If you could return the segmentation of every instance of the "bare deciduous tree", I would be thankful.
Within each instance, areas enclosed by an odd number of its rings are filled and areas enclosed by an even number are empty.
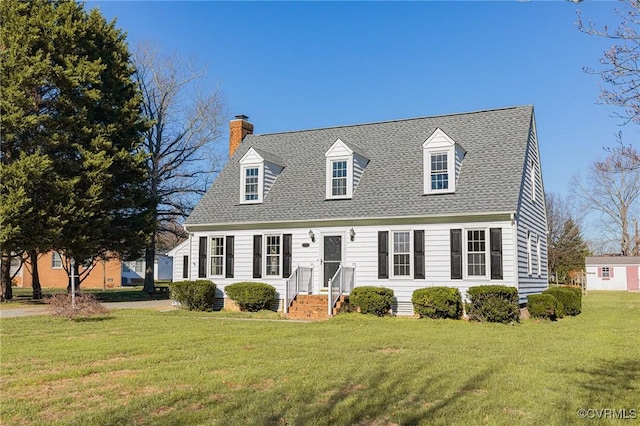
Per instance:
[[[640,125],[640,0],[624,0],[624,8],[616,8],[615,11],[621,20],[617,28],[612,30],[606,25],[600,25],[590,20],[584,23],[579,10],[577,25],[579,30],[586,34],[610,39],[615,42],[604,54],[599,60],[600,69],[585,67],[584,70],[589,73],[599,75],[605,84],[601,88],[600,99],[605,103],[621,107],[625,113],[616,115],[626,123],[633,122]]]
[[[575,192],[582,199],[582,207],[585,211],[600,213],[603,223],[612,235],[617,235],[621,254],[626,257],[632,253],[632,244],[630,234],[632,220],[638,216],[640,197],[640,169],[626,167],[628,159],[623,158],[623,153],[618,150],[614,150],[602,161],[598,161],[591,165],[585,180],[575,176],[571,184]]]
[[[181,228],[175,225],[188,215],[197,200],[206,190],[212,178],[222,163],[221,156],[215,154],[215,142],[221,139],[223,124],[227,118],[225,104],[221,91],[217,88],[208,92],[201,91],[199,86],[205,74],[188,60],[175,54],[169,55],[162,53],[152,45],[147,43],[140,46],[134,56],[137,71],[136,77],[142,92],[144,114],[153,124],[145,134],[144,146],[148,154],[148,170],[149,176],[148,189],[152,199],[150,214],[158,225],[150,237],[145,254],[145,282],[143,292],[153,292],[154,261],[158,236],[169,233],[179,233]]]

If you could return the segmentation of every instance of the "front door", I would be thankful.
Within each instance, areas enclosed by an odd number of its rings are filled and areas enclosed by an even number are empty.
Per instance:
[[[342,236],[324,236],[323,261],[324,269],[324,273],[322,287],[323,289],[327,289],[329,279],[333,278],[340,266],[342,258]]]
[[[638,269],[638,267],[636,266],[627,266],[627,290],[639,290],[640,288]]]

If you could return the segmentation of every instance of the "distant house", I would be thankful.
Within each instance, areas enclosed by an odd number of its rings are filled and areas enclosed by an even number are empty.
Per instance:
[[[585,263],[587,278],[587,290],[621,290],[636,291],[640,289],[640,284],[639,280],[640,272],[640,257],[608,256],[599,256],[597,257],[586,257]]]
[[[189,246],[190,240],[186,240],[167,252],[167,256],[171,257],[172,261],[172,279],[174,282],[189,279]]]
[[[124,261],[122,264],[122,285],[139,285],[144,283],[145,271],[145,258],[140,258],[132,261]],[[168,256],[164,254],[157,254],[154,263],[154,280],[171,281],[173,268],[172,259]]]
[[[230,124],[230,160],[184,224],[190,239],[174,250],[174,279],[209,279],[215,282],[223,298],[225,286],[238,281],[261,281],[272,285],[277,289],[278,308],[287,311],[297,303],[298,295],[307,294],[326,299],[329,313],[337,295],[348,294],[354,287],[369,285],[392,288],[396,297],[392,309],[398,314],[413,314],[411,299],[414,289],[433,286],[457,287],[464,297],[469,287],[485,284],[496,284],[518,288],[521,304],[527,296],[547,289],[547,229],[544,192],[533,106],[516,107],[457,114],[260,135],[255,135],[247,116],[237,116]]]
[[[63,266],[64,257],[54,250],[39,256],[38,261],[38,271],[41,287],[67,288],[69,281],[68,275]],[[105,288],[120,287],[122,282],[122,268],[120,260],[114,258],[103,262],[101,261],[91,267],[91,271],[81,284],[82,288]],[[32,270],[29,260],[19,268],[19,263],[12,262],[12,273],[17,272],[14,281],[17,286],[30,288],[32,285]],[[80,273],[83,274],[86,270],[85,266],[80,266]]]

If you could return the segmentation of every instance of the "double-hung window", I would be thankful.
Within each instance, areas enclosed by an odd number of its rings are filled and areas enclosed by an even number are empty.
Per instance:
[[[245,173],[245,182],[244,201],[259,201],[259,167],[252,167],[244,169]]]
[[[347,196],[347,160],[340,160],[331,162],[332,167],[332,196],[336,197]]]
[[[436,191],[449,190],[448,153],[435,153],[431,155],[430,179],[432,191]]]
[[[480,276],[486,276],[486,230],[467,230],[467,275],[471,277]]]
[[[401,231],[399,232],[393,232],[393,276],[411,276],[411,233],[408,231]]]
[[[278,235],[266,235],[265,258],[266,263],[265,274],[267,276],[280,276],[281,254],[281,237]]]
[[[601,270],[601,274],[602,278],[604,278],[609,279],[611,275],[610,272],[610,267],[602,267]]]
[[[212,237],[210,247],[210,275],[215,276],[222,276],[224,272],[224,237]]]
[[[62,260],[61,255],[57,252],[54,251],[52,254],[52,269],[58,269],[62,268]]]
[[[144,274],[145,272],[145,259],[136,259],[134,263],[134,272],[138,274]]]

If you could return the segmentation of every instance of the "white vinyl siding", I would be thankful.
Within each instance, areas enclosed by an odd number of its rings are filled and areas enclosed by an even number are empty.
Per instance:
[[[276,288],[276,296],[280,301],[278,307],[282,309],[286,279],[282,279],[282,234],[292,233],[292,272],[299,266],[313,268],[313,293],[319,294],[322,286],[323,266],[321,262],[323,237],[327,235],[341,235],[343,244],[343,266],[356,266],[356,286],[373,285],[389,288],[394,291],[394,312],[400,315],[412,315],[411,297],[415,289],[431,286],[445,286],[458,288],[464,298],[469,287],[474,285],[489,284],[513,285],[515,281],[514,268],[514,229],[509,222],[469,222],[462,224],[441,223],[408,225],[359,226],[355,223],[343,226],[311,226],[302,228],[270,228],[234,230],[234,278],[218,277],[214,281],[222,293],[226,285],[242,281],[256,281],[268,283]],[[453,281],[450,276],[450,232],[452,228],[463,229],[463,240],[467,230],[478,229],[485,231],[486,247],[488,253],[489,228],[501,228],[503,240],[503,280],[490,280],[489,262],[486,267],[487,273],[486,277],[471,277]],[[411,271],[409,276],[393,275],[393,234],[405,233],[410,230],[411,245],[409,260]],[[426,278],[421,281],[413,278],[413,230],[423,230],[425,239],[424,256]],[[378,279],[378,260],[377,255],[378,233],[381,229],[389,232],[389,279]],[[262,279],[253,279],[253,235],[262,235]],[[273,264],[280,275],[267,275],[267,239],[271,236],[279,237],[279,253],[273,253]],[[210,236],[212,232],[194,232],[191,259],[198,259],[198,236]],[[197,262],[191,262],[191,277],[197,277]],[[355,233],[354,241],[349,240],[349,230],[353,226]],[[309,238],[309,228],[315,233],[315,243]],[[467,269],[466,259],[462,269]]]
[[[538,236],[536,242],[536,247],[537,267],[537,275],[540,276],[542,275],[542,268],[541,255],[541,251],[540,236]]]
[[[540,293],[548,288],[547,253],[547,222],[544,196],[540,166],[538,146],[534,120],[532,120],[529,134],[525,164],[523,172],[521,189],[519,199],[518,209],[515,215],[514,227],[517,232],[517,274],[516,281],[519,292],[520,303],[526,303],[527,295]],[[529,259],[529,253],[533,248],[528,247],[530,243],[528,235],[534,235],[539,238],[540,248],[540,254],[535,253],[536,268],[533,268],[533,259]],[[535,180],[531,175],[531,160],[535,164]],[[535,273],[539,267],[540,274]],[[535,200],[533,195],[535,190]]]

